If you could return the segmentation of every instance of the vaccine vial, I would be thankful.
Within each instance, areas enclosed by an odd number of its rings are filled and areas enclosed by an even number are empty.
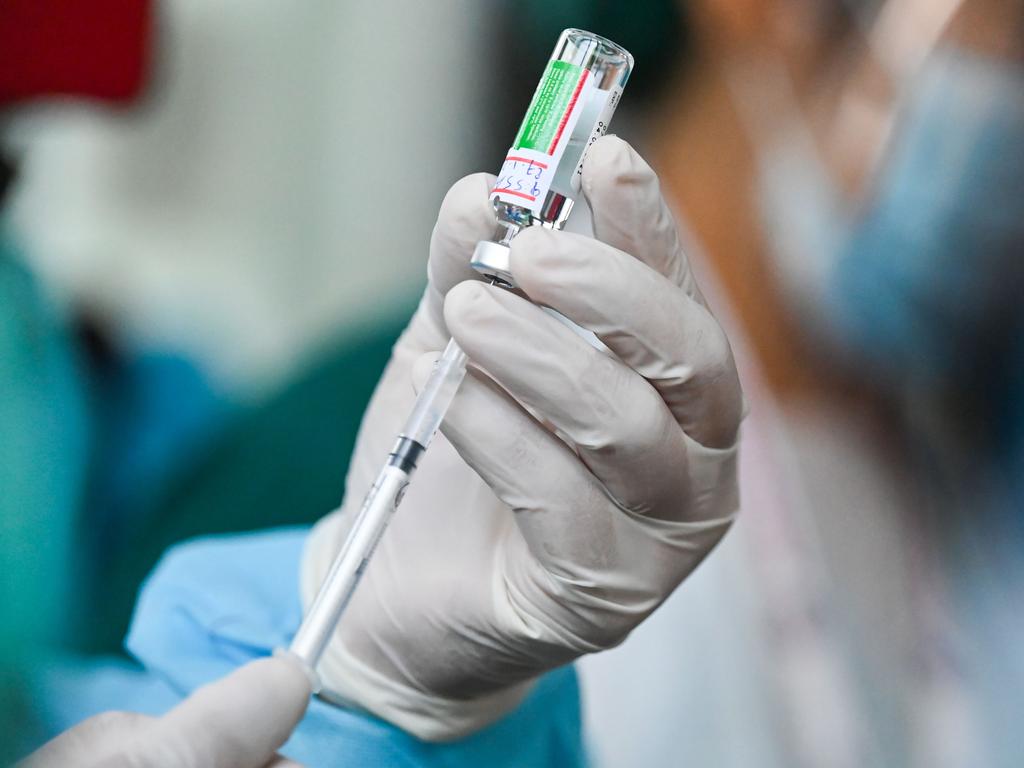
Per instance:
[[[471,265],[483,274],[508,286],[515,285],[509,270],[509,243],[523,228],[538,225],[558,230],[565,224],[580,190],[582,167],[588,148],[606,131],[633,66],[633,58],[627,51],[606,38],[578,29],[566,29],[561,33],[514,141],[508,152],[489,197],[497,213],[497,230],[491,241],[480,241],[475,250]]]

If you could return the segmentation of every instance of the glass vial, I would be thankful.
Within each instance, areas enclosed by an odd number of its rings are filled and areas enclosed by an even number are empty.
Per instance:
[[[494,239],[478,243],[472,263],[477,270],[508,285],[514,284],[508,266],[508,243],[525,227],[539,225],[559,230],[568,218],[580,189],[582,166],[588,148],[606,131],[633,66],[633,58],[625,49],[602,37],[579,29],[566,29],[561,33],[515,139],[508,152],[490,196],[498,218],[498,226]]]

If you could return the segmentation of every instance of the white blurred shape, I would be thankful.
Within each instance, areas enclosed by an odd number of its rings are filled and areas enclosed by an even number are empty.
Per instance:
[[[439,202],[452,180],[469,171],[466,158],[476,145],[484,42],[478,33],[487,8],[462,0],[399,4],[228,0],[171,0],[161,5],[156,62],[149,89],[139,106],[120,112],[74,106],[33,110],[13,123],[9,138],[23,158],[21,180],[11,205],[12,220],[35,267],[58,293],[97,314],[122,344],[165,347],[196,358],[221,387],[245,397],[274,385],[319,342],[386,318],[424,282],[427,241]]]

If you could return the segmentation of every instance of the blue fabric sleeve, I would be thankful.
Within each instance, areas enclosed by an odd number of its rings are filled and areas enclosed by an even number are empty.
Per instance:
[[[143,587],[127,640],[127,648],[142,665],[142,671],[112,662],[98,665],[49,686],[50,697],[60,698],[70,687],[85,694],[89,706],[69,710],[50,706],[51,724],[61,729],[88,715],[107,709],[128,709],[157,714],[198,687],[227,674],[240,665],[288,644],[301,618],[297,572],[307,528],[195,540],[171,549]],[[308,766],[407,766],[411,768],[461,768],[465,766],[586,766],[582,737],[578,683],[572,666],[546,674],[519,708],[499,722],[463,740],[446,744],[426,743],[369,714],[337,707],[315,698],[308,712],[281,753]]]

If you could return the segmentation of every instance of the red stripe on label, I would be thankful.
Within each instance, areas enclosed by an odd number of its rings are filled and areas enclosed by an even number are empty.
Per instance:
[[[505,161],[515,161],[527,163],[532,163],[537,166],[543,169],[547,169],[549,165],[528,158],[510,155],[506,157]]]
[[[589,70],[583,70],[582,75],[574,91],[568,107],[561,120],[558,128],[550,146],[547,152],[548,155],[553,155],[562,135],[569,118],[574,109],[586,79],[589,74]]]
[[[503,191],[496,188],[491,190],[491,194],[501,195],[506,194],[524,198],[531,201],[536,200],[536,197],[517,191],[504,189]]]

